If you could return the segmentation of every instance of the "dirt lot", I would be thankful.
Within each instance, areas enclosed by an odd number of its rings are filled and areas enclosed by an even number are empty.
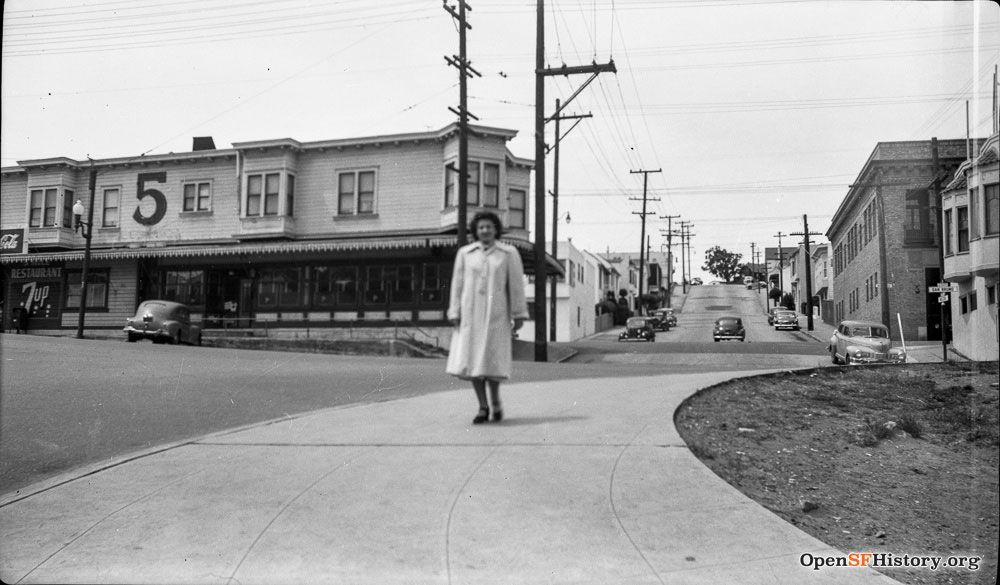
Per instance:
[[[888,552],[896,555],[983,556],[980,569],[878,569],[895,579],[912,584],[996,584],[997,578],[998,512],[998,475],[1000,471],[1000,429],[998,425],[998,366],[995,362],[982,364],[933,364],[860,368],[827,368],[816,371],[749,378],[713,387],[692,397],[676,412],[677,427],[695,454],[713,471],[747,495],[796,526],[844,552]]]

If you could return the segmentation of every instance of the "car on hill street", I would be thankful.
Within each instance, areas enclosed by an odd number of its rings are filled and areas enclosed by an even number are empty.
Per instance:
[[[653,311],[650,315],[650,317],[653,321],[653,326],[656,331],[669,331],[672,326],[676,323],[676,318],[673,318],[672,311],[670,313],[665,309],[660,309]]]
[[[893,348],[888,329],[882,323],[861,321],[843,321],[837,328],[831,338],[829,349],[833,363],[838,364],[842,363],[846,365],[881,363],[906,363],[906,354],[902,348]]]
[[[653,326],[652,319],[645,317],[631,317],[627,320],[625,330],[620,333],[618,341],[635,340],[651,342],[655,341],[655,333]]]
[[[777,306],[772,308],[768,311],[768,325],[774,325],[774,320],[777,312],[784,311],[789,311],[786,307],[781,306]]]
[[[798,317],[794,311],[788,310],[774,312],[773,325],[776,330],[783,329],[790,329],[798,331],[800,328]]]
[[[659,310],[664,313],[665,318],[669,324],[670,327],[674,327],[677,326],[677,319],[675,311],[672,307],[664,308]]]
[[[716,342],[723,340],[737,339],[743,343],[746,338],[746,332],[744,326],[740,317],[732,316],[725,316],[714,320],[713,339]]]
[[[144,339],[149,339],[156,343],[161,343],[201,345],[202,341],[202,332],[200,327],[192,323],[190,309],[185,305],[167,300],[146,300],[139,305],[134,316],[126,320],[126,325],[123,330],[126,334],[127,342],[134,342]]]

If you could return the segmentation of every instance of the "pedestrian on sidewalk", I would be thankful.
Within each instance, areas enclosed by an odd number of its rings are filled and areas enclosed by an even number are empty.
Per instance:
[[[502,225],[498,216],[491,212],[478,212],[471,220],[469,230],[477,240],[459,249],[456,255],[451,286],[450,302],[447,316],[455,331],[452,336],[446,372],[459,378],[471,381],[479,403],[479,410],[472,423],[479,424],[491,419],[490,407],[487,402],[487,384],[491,394],[492,420],[497,423],[504,417],[499,391],[501,381],[511,378],[513,332],[519,329],[528,315],[524,286],[523,266],[517,249],[498,240],[502,233]]]

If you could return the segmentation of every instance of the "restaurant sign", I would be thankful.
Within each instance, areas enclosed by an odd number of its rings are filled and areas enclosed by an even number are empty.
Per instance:
[[[61,324],[61,310],[64,275],[64,268],[60,266],[43,266],[39,267],[11,268],[9,274],[10,285],[8,298],[11,307],[24,307],[29,315],[30,328],[58,328]]]

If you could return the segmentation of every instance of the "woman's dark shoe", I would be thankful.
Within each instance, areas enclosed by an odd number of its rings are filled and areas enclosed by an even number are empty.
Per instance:
[[[492,419],[491,417],[492,422],[501,422],[503,418],[503,410],[498,404],[493,407]]]
[[[487,407],[483,407],[479,409],[476,417],[473,420],[473,424],[481,424],[487,422],[489,419],[489,411]]]

